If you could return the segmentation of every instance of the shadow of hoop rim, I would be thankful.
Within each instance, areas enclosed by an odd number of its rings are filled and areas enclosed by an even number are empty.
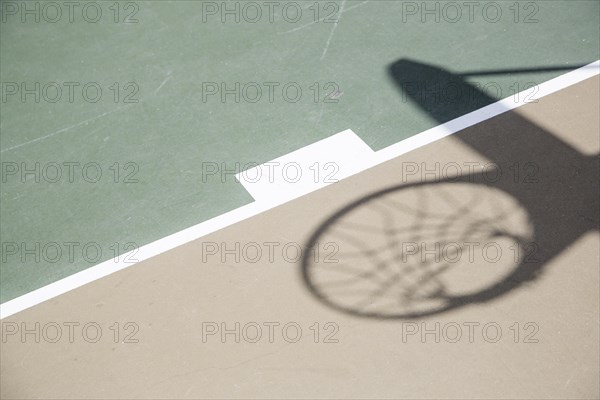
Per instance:
[[[513,268],[512,272],[496,283],[476,293],[464,296],[448,297],[449,300],[445,306],[426,311],[391,314],[386,314],[375,312],[365,312],[342,306],[331,301],[314,285],[310,276],[311,258],[306,251],[301,260],[301,270],[302,280],[311,293],[319,300],[331,308],[344,313],[356,316],[383,319],[410,319],[430,316],[449,311],[453,309],[471,304],[486,302],[501,296],[529,281],[536,279],[538,275],[540,266],[526,264],[524,258]],[[310,249],[315,247],[319,239],[338,219],[364,204],[393,192],[428,185],[435,185],[445,183],[455,184],[464,183],[499,189],[479,181],[471,175],[452,179],[429,182],[420,182],[395,185],[372,193],[353,201],[337,211],[320,224],[307,241],[305,248]],[[516,198],[509,193],[505,193],[523,206]],[[531,239],[535,241],[535,230]]]

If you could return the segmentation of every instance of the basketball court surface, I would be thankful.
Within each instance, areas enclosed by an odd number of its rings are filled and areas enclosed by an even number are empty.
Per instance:
[[[600,190],[599,186],[600,122],[600,1],[407,2],[403,1],[151,1],[45,2],[4,0],[0,2],[1,157],[0,396],[7,399],[155,398],[250,399],[308,398],[433,399],[596,399],[600,397]]]

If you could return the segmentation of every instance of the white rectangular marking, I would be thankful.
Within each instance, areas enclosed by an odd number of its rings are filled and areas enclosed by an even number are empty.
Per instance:
[[[372,149],[357,136],[352,130],[348,129],[278,158],[238,173],[236,177],[253,198],[257,201],[279,204],[301,196],[336,182],[372,166],[374,153]]]

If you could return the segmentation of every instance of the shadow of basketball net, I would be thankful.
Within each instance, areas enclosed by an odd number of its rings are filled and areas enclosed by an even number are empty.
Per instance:
[[[305,284],[318,299],[335,309],[355,315],[378,318],[414,318],[436,314],[467,305],[493,300],[539,277],[547,263],[586,232],[599,230],[598,156],[586,156],[539,126],[513,112],[503,114],[453,136],[495,164],[499,171],[508,171],[517,163],[534,169],[531,185],[506,172],[492,180],[481,172],[449,179],[400,185],[382,190],[359,199],[338,211],[319,226],[307,243],[307,248],[317,248],[318,244],[333,242],[339,247],[334,263],[326,263],[307,252],[302,261],[302,276]],[[465,80],[469,74],[458,75],[437,67],[403,59],[391,64],[389,72],[403,95],[407,96],[441,124],[496,101]],[[452,87],[472,95],[470,105],[464,102],[442,103],[429,94],[441,88]],[[424,85],[417,91],[407,89],[416,82]]]

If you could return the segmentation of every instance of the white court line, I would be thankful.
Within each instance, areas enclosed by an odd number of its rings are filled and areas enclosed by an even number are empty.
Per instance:
[[[19,312],[135,264],[123,262],[122,259],[135,258],[138,263],[211,233],[290,201],[290,198],[280,198],[275,201],[267,201],[261,195],[261,200],[251,203],[141,247],[119,257],[119,262],[109,260],[96,265],[4,303],[0,305],[0,320]],[[539,99],[590,78],[600,73],[600,60],[539,85],[537,95],[530,97],[527,89],[515,96],[523,101],[514,102],[515,95],[428,130],[376,152],[369,163],[351,173],[356,174],[374,166],[453,134],[466,128],[516,108],[534,99]],[[525,100],[529,95],[529,101]]]

